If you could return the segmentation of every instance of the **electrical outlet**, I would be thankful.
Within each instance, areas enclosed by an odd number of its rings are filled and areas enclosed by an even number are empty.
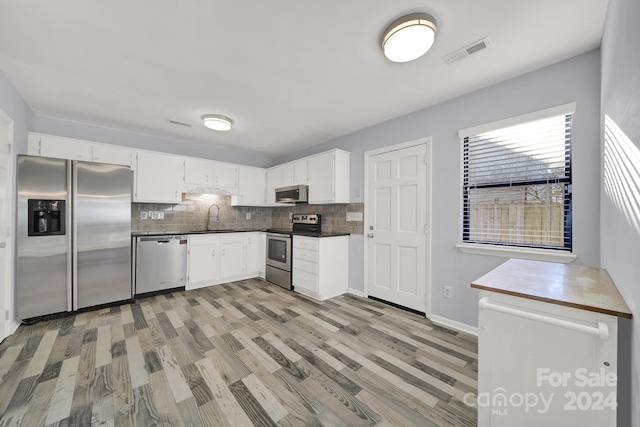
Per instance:
[[[148,219],[148,211],[140,211],[140,218],[141,220],[145,220]]]
[[[293,213],[291,212],[289,212],[289,219],[292,219],[293,215]]]
[[[443,294],[444,298],[451,299],[453,298],[453,291],[451,286],[444,286],[443,289]]]
[[[150,211],[150,218],[156,220],[160,220],[164,219],[164,211]]]
[[[252,213],[248,212],[246,214],[246,219],[249,220],[251,219],[251,214]]]
[[[363,213],[361,212],[347,212],[346,215],[346,221],[363,221]]]

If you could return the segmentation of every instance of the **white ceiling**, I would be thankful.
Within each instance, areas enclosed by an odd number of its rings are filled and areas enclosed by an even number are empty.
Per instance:
[[[607,0],[266,0],[108,0],[0,0],[0,68],[37,115],[115,128],[197,144],[238,149],[275,158],[435,104],[599,47],[606,10]],[[381,33],[391,21],[409,12],[430,12],[438,21],[438,33],[433,49],[415,62],[399,64],[386,60],[379,45]],[[443,56],[487,36],[491,47],[452,65],[444,64]],[[199,116],[209,113],[231,116],[237,123],[231,132],[219,133],[202,127]],[[167,119],[193,124],[191,128],[170,124]]]

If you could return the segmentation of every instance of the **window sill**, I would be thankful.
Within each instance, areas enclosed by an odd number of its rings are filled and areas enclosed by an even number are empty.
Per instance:
[[[564,263],[568,263],[576,259],[578,256],[570,252],[550,249],[524,248],[505,246],[482,244],[462,243],[455,246],[463,253],[503,257],[508,258],[516,258],[532,260]]]

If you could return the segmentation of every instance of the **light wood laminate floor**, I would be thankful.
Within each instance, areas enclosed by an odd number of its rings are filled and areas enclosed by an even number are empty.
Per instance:
[[[344,295],[321,303],[294,292],[284,290],[259,278],[191,291],[182,291],[140,299],[133,303],[78,314],[22,326],[0,345],[0,425],[143,426],[277,426],[475,426],[478,413],[463,403],[464,396],[477,390],[477,338],[434,325],[424,318],[372,300]]]

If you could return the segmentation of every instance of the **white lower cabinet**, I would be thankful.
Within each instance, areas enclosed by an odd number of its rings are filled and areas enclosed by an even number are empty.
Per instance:
[[[192,289],[256,277],[264,276],[265,256],[264,258],[265,234],[260,232],[239,232],[237,233],[219,233],[189,235],[187,289]]]
[[[187,286],[192,287],[200,284],[207,283],[206,284],[218,281],[220,277],[220,236],[212,233],[207,235],[190,235],[188,239],[188,265]]]
[[[220,237],[221,256],[220,261],[220,279],[223,280],[230,281],[243,276],[245,268],[245,233],[232,233],[230,234],[225,234]]]
[[[325,237],[319,238],[300,236],[293,236],[292,279],[294,290],[320,300],[324,300],[348,292],[348,251],[349,243],[348,236]]]
[[[256,232],[249,233],[246,233],[246,264],[245,273],[253,277],[259,276],[264,278],[265,272],[265,261],[266,237],[264,233]]]
[[[613,316],[499,293],[481,291],[480,296],[479,319],[479,366],[478,401],[470,394],[465,395],[462,402],[478,408],[478,425],[482,427],[541,426],[615,426],[616,415],[617,351],[617,318]]]

